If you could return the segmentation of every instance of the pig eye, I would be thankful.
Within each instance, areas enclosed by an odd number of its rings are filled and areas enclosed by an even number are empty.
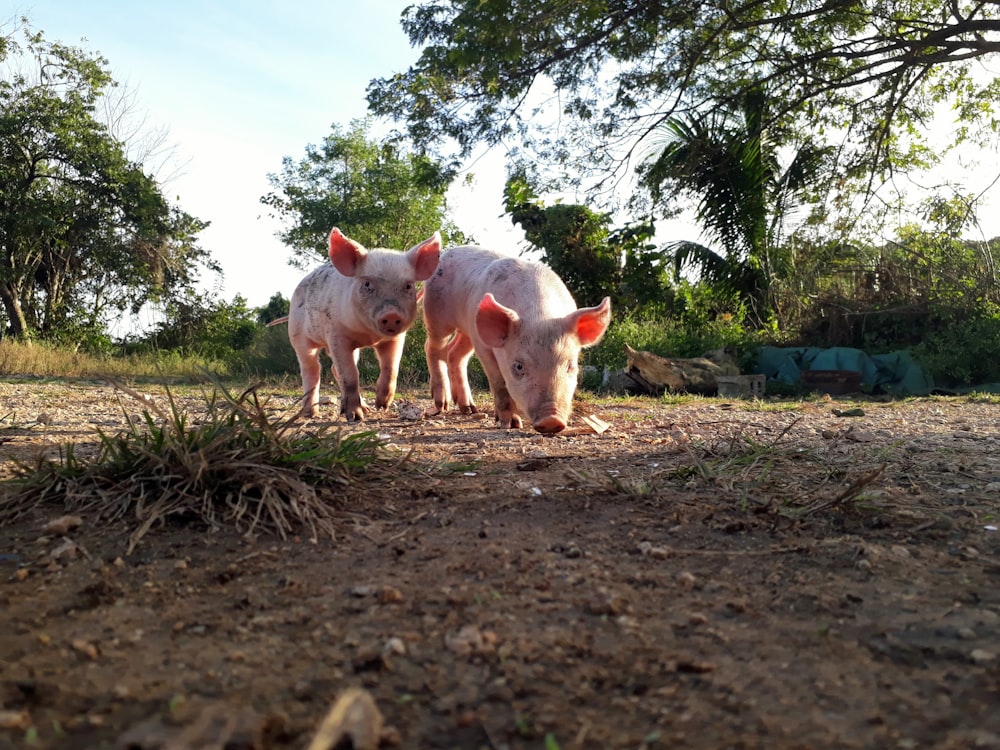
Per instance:
[[[515,376],[519,378],[524,376],[525,372],[524,364],[519,361],[514,361],[511,367],[512,371]]]
[[[374,283],[370,280],[365,280],[363,284],[364,290],[368,292],[374,292]]]
[[[414,287],[414,283],[408,282],[405,286],[405,291],[408,292],[412,291]]]

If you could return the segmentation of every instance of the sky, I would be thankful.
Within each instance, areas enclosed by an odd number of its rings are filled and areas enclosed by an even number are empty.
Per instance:
[[[291,253],[274,235],[282,226],[259,201],[271,188],[266,175],[280,172],[282,157],[302,158],[307,145],[320,143],[335,124],[344,127],[367,114],[366,89],[370,80],[404,70],[418,58],[399,24],[401,13],[413,0],[313,0],[279,3],[268,0],[210,3],[187,0],[163,3],[140,0],[15,0],[16,5],[0,22],[26,15],[32,28],[43,32],[46,39],[76,46],[107,58],[113,78],[134,94],[135,106],[150,130],[165,130],[165,144],[173,147],[172,159],[155,172],[167,196],[189,214],[212,224],[200,234],[200,243],[224,269],[221,287],[212,274],[203,274],[204,288],[230,301],[238,293],[253,307],[262,306],[278,291],[288,298],[305,272],[288,265]],[[475,174],[471,187],[456,186],[448,196],[456,223],[479,243],[518,254],[522,236],[502,214],[503,163],[501,153],[489,153],[469,168]]]

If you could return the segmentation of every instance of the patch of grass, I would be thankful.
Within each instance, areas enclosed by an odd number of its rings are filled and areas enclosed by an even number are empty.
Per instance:
[[[182,356],[175,353],[147,354],[118,357],[90,354],[43,342],[28,342],[2,338],[0,342],[0,375],[7,377],[28,374],[34,377],[85,378],[110,378],[129,379],[157,373],[160,377],[179,378],[201,382],[205,380],[205,370],[227,375],[230,367],[223,362],[190,356]]]
[[[1000,394],[989,392],[980,392],[974,391],[967,394],[967,399],[969,403],[977,403],[1000,404]]]
[[[19,465],[16,476],[1,487],[0,523],[18,517],[39,504],[58,503],[68,512],[93,513],[103,523],[134,518],[139,524],[131,531],[129,552],[154,525],[170,520],[199,520],[211,526],[228,521],[249,535],[259,529],[276,532],[283,537],[297,527],[305,527],[314,539],[323,534],[333,538],[339,505],[357,481],[385,481],[393,476],[402,459],[388,453],[374,430],[347,434],[328,425],[312,430],[290,419],[272,419],[255,386],[235,396],[217,383],[213,392],[206,395],[206,416],[193,419],[178,406],[168,388],[166,408],[120,384],[118,390],[144,404],[143,414],[125,430],[113,435],[98,430],[99,446],[95,458],[80,457],[71,445],[65,445],[58,460],[40,458],[35,465]]]

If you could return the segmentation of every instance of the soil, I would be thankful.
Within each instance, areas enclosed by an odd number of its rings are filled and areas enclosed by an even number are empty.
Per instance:
[[[0,748],[306,748],[338,697],[351,696],[332,719],[344,736],[337,747],[488,749],[732,748],[1000,748],[1000,403],[970,397],[884,401],[824,397],[755,401],[585,397],[576,413],[600,416],[611,428],[595,435],[577,415],[567,433],[555,436],[499,429],[489,418],[456,414],[408,422],[393,410],[346,430],[377,429],[389,443],[412,452],[409,481],[353,486],[336,539],[248,537],[232,526],[156,526],[126,555],[130,526],[84,523],[61,534],[41,530],[64,510],[46,506],[0,528]],[[0,457],[23,459],[73,441],[84,453],[96,444],[95,428],[116,431],[141,407],[100,382],[0,381]],[[296,393],[276,388],[274,405],[293,409]],[[205,399],[191,392],[177,399],[194,414]]]

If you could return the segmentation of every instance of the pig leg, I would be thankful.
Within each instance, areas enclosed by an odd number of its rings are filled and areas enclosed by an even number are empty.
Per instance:
[[[359,380],[360,376],[357,364],[358,350],[352,347],[350,343],[335,339],[328,343],[327,349],[333,362],[334,373],[341,391],[340,413],[345,415],[348,422],[355,421],[363,421],[366,406],[361,398]]]
[[[321,377],[321,367],[319,359],[319,354],[323,346],[308,342],[304,344],[300,343],[294,348],[299,363],[303,386],[302,405],[300,415],[306,418],[315,416],[319,399],[319,389]]]
[[[397,336],[378,342],[374,346],[380,369],[380,373],[376,387],[376,398],[375,405],[377,409],[387,409],[392,403],[395,393],[400,362],[402,357],[405,338],[405,332]]]
[[[435,409],[426,411],[427,416],[433,416],[449,409],[450,405],[448,400],[449,388],[449,378],[447,370],[446,353],[448,346],[448,336],[451,332],[438,333],[428,327],[424,348],[430,377],[431,395],[435,405]]]
[[[504,428],[522,429],[523,424],[518,412],[518,407],[511,397],[497,361],[491,350],[478,355],[489,382],[494,401],[497,422]]]
[[[451,395],[453,400],[459,407],[462,414],[477,413],[478,411],[474,403],[467,375],[467,365],[473,353],[474,347],[471,338],[463,332],[458,331],[448,347],[447,354],[448,373],[451,386]]]

